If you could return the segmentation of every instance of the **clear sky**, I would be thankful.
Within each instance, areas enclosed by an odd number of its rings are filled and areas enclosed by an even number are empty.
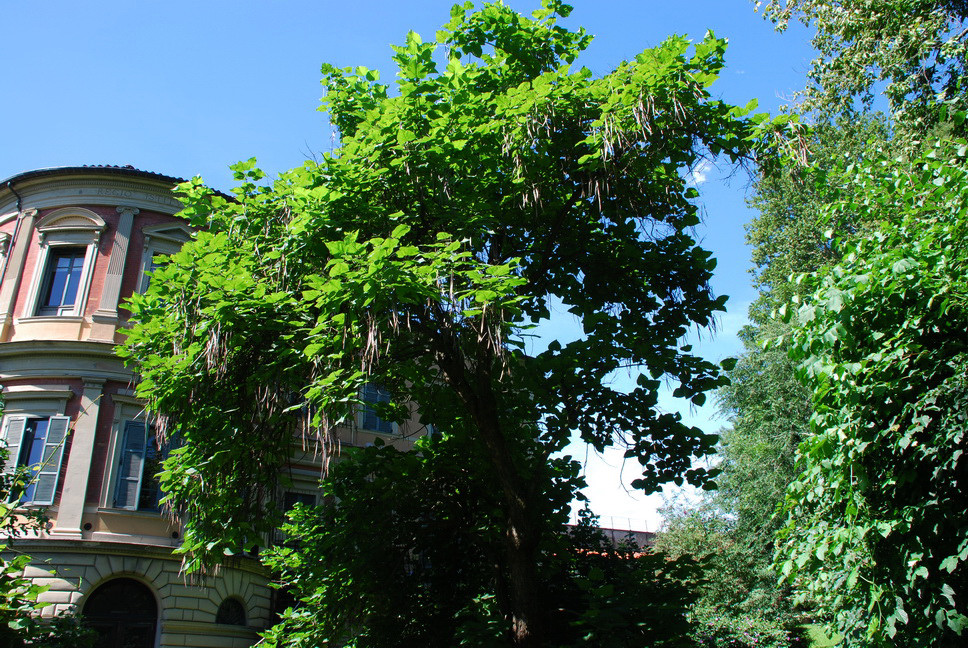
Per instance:
[[[400,43],[411,28],[431,41],[437,28],[449,19],[450,0],[355,0],[258,0],[105,0],[85,1],[6,2],[3,13],[2,82],[6,90],[0,105],[0,179],[31,169],[66,165],[118,164],[181,177],[201,175],[209,185],[224,190],[232,186],[228,164],[255,156],[269,173],[288,169],[333,146],[333,135],[324,115],[318,112],[321,62],[381,69],[385,82],[393,80],[390,43]],[[729,39],[727,69],[712,91],[735,104],[758,98],[760,109],[774,112],[802,87],[812,57],[807,30],[797,26],[780,35],[744,0],[695,0],[680,3],[655,0],[574,0],[575,10],[565,25],[585,27],[596,38],[579,63],[600,75],[674,32],[699,40],[708,28]],[[749,177],[725,168],[701,168],[696,178],[706,218],[698,234],[719,260],[714,290],[730,296],[728,313],[721,318],[719,334],[702,344],[705,353],[716,360],[740,351],[735,335],[755,294],[749,282],[749,254],[743,226],[753,215],[745,206]],[[607,525],[656,530],[658,498],[628,497],[619,479],[620,460],[613,455],[588,461],[593,506]],[[714,430],[722,426],[710,406],[684,414],[692,423]],[[539,1],[512,0],[509,4],[524,13],[536,9]],[[635,477],[633,464],[624,471],[625,482]]]

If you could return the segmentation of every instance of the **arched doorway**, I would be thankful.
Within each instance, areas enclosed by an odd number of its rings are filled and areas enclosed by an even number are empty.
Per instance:
[[[155,636],[158,617],[158,607],[154,597],[148,587],[138,581],[128,578],[118,578],[109,581],[98,587],[88,596],[82,611],[85,624],[99,633],[95,648],[153,648],[155,644]]]

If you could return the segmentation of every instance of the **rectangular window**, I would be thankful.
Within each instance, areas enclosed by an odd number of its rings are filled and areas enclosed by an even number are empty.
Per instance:
[[[41,286],[40,300],[38,306],[37,315],[62,315],[73,311],[78,294],[87,250],[83,247],[53,247],[48,254]]]
[[[67,416],[54,416],[47,418],[30,418],[23,416],[9,416],[7,420],[6,439],[9,455],[3,471],[9,474],[19,467],[29,467],[32,475],[32,479],[20,503],[48,506],[52,505],[59,475],[62,458],[70,421]]]
[[[283,513],[287,514],[294,509],[297,504],[302,504],[309,507],[315,506],[317,502],[317,498],[315,494],[306,492],[285,491],[283,497]],[[275,529],[272,534],[272,539],[275,544],[284,544],[287,540],[286,534],[280,529]]]
[[[297,504],[302,504],[306,506],[315,506],[316,502],[316,495],[309,493],[289,491],[285,491],[284,497],[283,508],[286,513],[294,509]]]
[[[390,393],[386,390],[376,385],[368,383],[363,387],[362,398],[366,404],[361,411],[360,424],[361,429],[369,430],[386,434],[393,434],[395,426],[393,422],[382,419],[377,415],[376,411],[370,404],[390,403]]]
[[[142,421],[126,421],[123,432],[114,498],[114,507],[129,510],[154,511],[160,510],[161,491],[158,476],[165,453],[159,444],[153,428]]]
[[[147,289],[150,283],[151,275],[154,271],[163,266],[167,262],[169,254],[158,253],[151,257],[144,268],[142,274],[142,280],[140,288],[138,292],[143,294]]]

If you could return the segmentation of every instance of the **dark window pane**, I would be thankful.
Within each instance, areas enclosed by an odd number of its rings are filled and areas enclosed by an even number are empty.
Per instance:
[[[74,306],[77,296],[86,252],[85,248],[72,248],[54,248],[49,251],[43,279],[41,299],[38,314],[43,315],[53,315],[60,314],[60,309]]]
[[[158,475],[162,468],[162,463],[167,456],[167,446],[162,447],[159,443],[153,426],[148,426],[142,421],[127,421],[124,427],[117,471],[114,501],[116,507],[131,510],[160,511],[160,500],[162,495]]]
[[[302,504],[306,506],[313,506],[317,503],[315,494],[286,491],[284,497],[284,510],[287,512],[293,509],[298,504]]]
[[[241,602],[234,598],[230,598],[223,601],[218,610],[216,616],[216,623],[220,624],[244,626],[246,623],[246,616],[244,607]]]
[[[145,449],[144,461],[138,507],[139,510],[160,510],[160,504],[161,492],[158,474],[161,470],[163,461],[165,457],[159,446],[153,428],[151,426]]]
[[[393,423],[379,417],[373,407],[369,405],[365,405],[362,410],[361,423],[361,428],[387,434],[393,433]],[[364,387],[362,393],[362,398],[365,403],[390,403],[390,395],[388,391],[378,386],[367,383]]]
[[[32,474],[37,474],[44,459],[44,449],[49,423],[48,419],[28,419],[21,444],[18,466],[33,466]],[[35,479],[28,486],[21,501],[28,502],[33,500],[37,484]]]

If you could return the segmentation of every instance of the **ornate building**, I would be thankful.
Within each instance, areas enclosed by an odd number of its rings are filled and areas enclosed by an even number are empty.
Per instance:
[[[175,253],[193,234],[175,214],[181,207],[171,191],[179,179],[126,167],[64,167],[23,172],[0,183],[0,381],[5,405],[0,430],[11,454],[3,470],[30,465],[35,477],[20,506],[45,509],[50,522],[46,532],[8,541],[5,551],[26,553],[33,558],[24,575],[50,588],[40,596],[44,616],[77,612],[102,635],[98,648],[150,648],[186,646],[241,648],[251,646],[271,621],[274,593],[258,560],[236,557],[198,585],[188,581],[172,551],[180,542],[181,524],[162,513],[156,472],[166,450],[157,443],[151,420],[132,390],[136,378],[113,353],[125,327],[124,299],[146,287],[159,256]],[[381,420],[370,407],[363,409],[355,425],[339,432],[341,445],[367,445],[378,436],[401,450],[411,449],[413,436],[425,432],[417,417],[399,424]],[[287,474],[293,485],[277,494],[284,507],[316,503],[319,459],[296,443]],[[389,395],[369,385],[363,397],[376,403]],[[284,540],[278,532],[265,543]]]
[[[99,645],[152,648],[159,646],[248,647],[257,640],[256,632],[269,624],[272,594],[261,566],[253,559],[237,559],[200,585],[191,585],[179,571],[180,560],[170,554],[180,540],[181,524],[160,514],[156,470],[162,454],[140,401],[133,396],[133,376],[114,355],[113,346],[121,340],[126,314],[121,305],[126,297],[146,286],[154,257],[176,251],[190,236],[190,229],[173,214],[181,207],[170,192],[178,179],[125,167],[69,167],[26,172],[5,180],[0,187],[0,373],[4,399],[2,433],[11,453],[5,471],[19,464],[35,466],[35,479],[21,505],[47,508],[50,524],[46,534],[14,540],[6,550],[27,553],[34,558],[25,575],[51,588],[41,595],[45,615],[77,610],[103,635]]]

